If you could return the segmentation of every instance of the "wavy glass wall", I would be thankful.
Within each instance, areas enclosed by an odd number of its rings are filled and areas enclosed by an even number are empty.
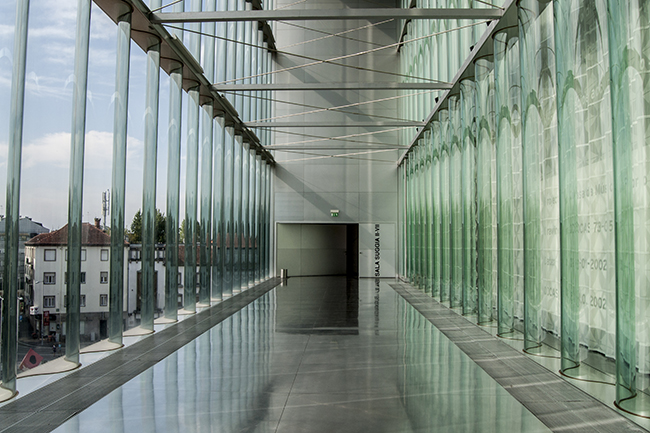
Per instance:
[[[429,120],[424,132],[405,139],[412,144],[401,165],[419,169],[403,179],[411,196],[409,213],[415,216],[415,225],[403,226],[407,246],[401,253],[417,255],[412,273],[401,274],[437,300],[479,324],[496,327],[498,336],[523,339],[524,351],[538,355],[559,354],[562,374],[581,379],[599,379],[616,386],[616,405],[629,412],[649,416],[650,336],[648,329],[648,282],[649,226],[647,120],[650,80],[647,7],[637,1],[569,0],[546,1],[524,0],[508,6],[502,22],[490,24],[484,35],[468,21],[442,20],[431,26],[441,32],[428,39],[428,49],[402,52],[403,65],[425,65],[402,70],[407,74],[415,74],[451,82],[453,88],[436,98],[431,113],[413,97],[403,104]],[[413,248],[409,230],[417,230],[417,248]],[[410,26],[406,33],[422,31],[427,26]]]

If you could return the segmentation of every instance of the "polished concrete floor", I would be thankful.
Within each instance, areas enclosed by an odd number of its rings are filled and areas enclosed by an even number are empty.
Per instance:
[[[131,379],[79,413],[70,417],[53,431],[60,432],[367,432],[548,432],[547,427],[451,342],[383,280],[347,281],[343,278],[290,278],[285,284],[270,291]]]

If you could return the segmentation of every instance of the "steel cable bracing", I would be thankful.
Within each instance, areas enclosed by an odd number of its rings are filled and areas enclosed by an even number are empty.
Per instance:
[[[340,108],[348,108],[363,105],[375,103],[384,102],[391,100],[399,99],[408,97],[430,93],[438,90],[430,90],[408,95],[401,95],[367,101],[355,103],[347,104],[341,106],[331,107],[325,107],[305,112],[288,114],[286,115],[272,117],[270,118],[260,119],[259,122],[281,119],[291,117],[308,114],[313,114],[321,112],[329,111],[333,111]],[[398,120],[404,120],[402,119],[395,119]]]
[[[373,142],[357,140],[354,140],[346,138],[338,137],[335,141],[343,141],[347,143],[359,143],[363,144],[367,146],[390,146],[396,148],[405,149],[409,146]],[[275,131],[277,133],[302,137],[320,138],[324,140],[333,140],[332,138],[321,135],[306,134],[302,132],[280,131]],[[305,142],[299,141],[290,143],[286,143],[280,146],[283,146],[281,150],[285,150],[284,146],[288,146],[296,144],[302,144]],[[274,150],[274,146],[279,146],[273,144],[265,148],[268,150]],[[374,131],[373,133],[391,132],[393,131],[383,130],[381,131]]]
[[[281,147],[286,146],[300,144],[305,144],[315,142],[327,141],[343,139],[365,136],[397,131],[403,129],[403,127],[399,127],[397,128],[393,128],[376,131],[360,133],[344,135],[340,136],[332,137],[323,137],[319,139],[301,141],[297,142],[278,144],[267,146],[264,148],[271,150],[276,150]]]
[[[290,45],[279,47],[279,49],[284,49],[317,41],[327,39],[333,37],[337,37],[357,42],[365,43],[365,44],[381,46],[382,44],[344,36],[342,35],[349,33],[380,25],[394,21],[394,19],[389,19],[376,23],[372,23],[364,26],[335,33],[331,33],[285,21],[279,21],[279,23],[290,26],[323,34],[327,35],[325,36],[305,41],[298,42]]]
[[[384,149],[380,150],[376,150],[363,152],[358,152],[346,154],[324,155],[315,156],[307,158],[303,158],[288,160],[276,161],[282,163],[297,162],[301,161],[321,159],[332,158],[336,158],[353,159],[354,156],[370,154],[389,152],[396,150],[397,149]],[[389,162],[388,160],[383,162]]]
[[[168,7],[184,1],[185,0],[177,0],[170,3],[151,10],[151,12],[155,12],[159,11]]]
[[[244,77],[239,77],[214,83],[216,85],[232,83],[246,79],[256,78],[262,76],[267,76],[279,73],[326,63],[327,64],[349,68],[362,71],[378,73],[415,80],[420,80],[433,83],[448,84],[447,82],[424,77],[415,77],[411,75],[379,70],[340,63],[335,61],[359,56],[394,47],[424,39],[437,36],[470,27],[491,22],[489,19],[478,22],[430,34],[416,38],[401,42],[394,43],[373,49],[328,59],[320,59],[300,54],[287,52],[271,48],[267,49],[273,53],[296,57],[312,61],[312,63],[304,64]],[[225,40],[232,43],[246,45],[243,41],[206,34],[199,31],[187,29],[180,27],[165,24],[165,28],[180,30]],[[264,47],[254,46],[256,48],[262,48]]]
[[[487,5],[488,6],[496,8],[501,10],[505,10],[506,9],[497,5],[480,0],[473,0],[476,2]]]
[[[272,10],[280,10],[288,8],[292,6],[294,6],[298,4],[304,3],[308,0],[299,0],[299,1],[282,6],[274,9]]]
[[[397,148],[406,148],[409,146],[401,145],[389,144],[376,142],[372,142],[357,140],[343,138],[339,137],[336,141],[340,141],[352,143],[360,143],[364,144],[368,146],[389,146]],[[277,131],[276,129],[276,133],[304,137],[318,138],[326,140],[330,140],[330,138],[325,136],[294,132],[281,130]],[[285,143],[286,146],[294,144],[300,144],[304,142],[295,142],[293,143]],[[270,145],[270,147],[265,147],[269,150],[273,150],[274,145]],[[375,131],[378,132],[385,132],[383,131]],[[280,150],[284,150],[284,146],[283,148]]]
[[[265,121],[291,117],[306,114],[312,114],[327,111],[336,111],[348,114],[357,114],[371,117],[384,118],[394,120],[405,120],[394,117],[348,112],[340,110],[342,108],[347,108],[367,104],[387,101],[393,99],[399,99],[408,97],[421,95],[438,91],[442,91],[437,89],[415,93],[417,94],[404,95],[355,103],[334,107],[321,107],[298,103],[266,98],[262,96],[247,95],[250,97],[262,100],[272,101],[273,102],[305,107],[310,108],[315,108],[312,111],[304,112],[269,118],[261,119],[258,121]],[[241,43],[236,41],[221,37],[198,32],[204,36],[213,37],[236,43]],[[268,73],[264,73],[249,77],[245,77],[245,79],[258,77],[268,75]],[[242,95],[236,92],[226,92],[235,95]],[[194,32],[191,30],[179,28],[178,29],[190,32]],[[173,26],[168,26],[171,28],[177,28]],[[229,80],[233,82],[238,80]],[[226,80],[221,83],[227,82]],[[260,46],[254,46],[258,48]],[[293,55],[295,54],[287,53]]]
[[[348,54],[327,59],[323,59],[311,58],[307,56],[284,52],[276,49],[275,53],[295,56],[313,60],[312,63],[303,64],[264,73],[265,74],[275,74],[326,63],[329,64],[347,67],[354,69],[399,76],[431,82],[443,82],[434,79],[422,77],[414,77],[409,75],[377,70],[350,65],[336,63],[336,61],[348,59],[374,53],[383,50],[400,46],[404,44],[410,43],[447,33],[448,33],[483,24],[488,23],[492,20],[485,20],[478,22],[469,24],[418,37],[401,42],[397,42],[379,47],[354,53]],[[214,84],[223,84],[232,83],[242,79],[238,78]],[[243,77],[246,78],[253,78],[251,77]]]
[[[255,96],[251,95],[251,98],[265,100],[281,104],[291,105],[301,107],[312,108],[316,110],[315,112],[330,111],[346,114],[355,115],[361,115],[367,117],[372,117],[382,119],[401,121],[406,121],[407,119],[400,118],[391,116],[387,116],[375,114],[368,114],[359,112],[347,111],[339,108],[343,107],[347,108],[360,105],[381,102],[383,102],[389,99],[405,98],[412,95],[403,95],[395,97],[385,98],[374,100],[366,101],[359,103],[346,104],[345,106],[334,107],[324,107],[307,104],[281,100],[273,98],[267,98],[259,96]],[[304,112],[283,116],[284,117],[289,117],[307,114],[314,114],[311,110],[310,112]],[[271,118],[259,119],[258,122],[273,120],[281,117],[275,117]],[[442,91],[440,90],[429,90],[421,93],[430,93],[436,91]]]

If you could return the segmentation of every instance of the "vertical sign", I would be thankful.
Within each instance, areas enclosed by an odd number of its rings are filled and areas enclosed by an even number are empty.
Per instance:
[[[395,251],[395,228],[394,224],[367,223],[361,223],[359,227],[359,276],[369,278],[395,277],[396,258]]]

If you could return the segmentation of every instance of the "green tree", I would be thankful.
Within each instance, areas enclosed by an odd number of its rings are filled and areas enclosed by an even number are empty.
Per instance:
[[[130,227],[127,231],[127,236],[130,243],[138,244],[142,244],[142,214],[141,210],[137,210]],[[162,244],[166,243],[166,234],[165,230],[166,216],[158,209],[156,209],[155,218],[155,242]]]
[[[142,244],[142,217],[141,210],[138,210],[134,216],[133,220],[129,229],[127,229],[127,235],[129,243],[136,244]]]
[[[166,216],[159,211],[161,210],[156,209],[155,222],[155,242],[161,244],[166,244]]]

